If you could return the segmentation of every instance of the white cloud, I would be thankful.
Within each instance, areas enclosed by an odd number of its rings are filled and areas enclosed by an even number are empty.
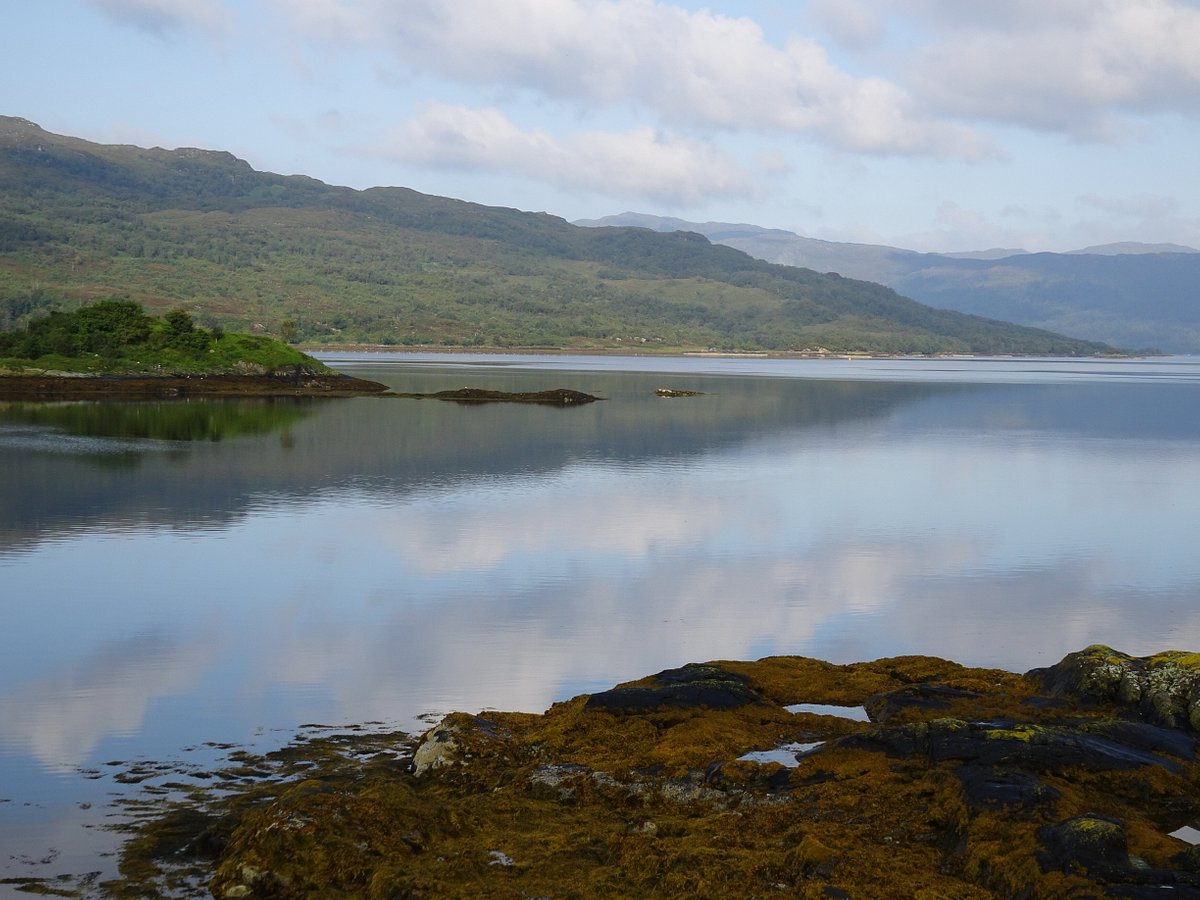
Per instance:
[[[580,132],[561,139],[541,129],[523,131],[497,108],[477,109],[431,102],[388,143],[382,154],[402,161],[458,169],[498,172],[538,179],[569,189],[592,190],[673,204],[693,204],[705,199],[751,194],[751,179],[736,162],[706,142],[670,135],[645,127],[626,132]]]
[[[816,41],[795,34],[780,47],[770,42],[755,21],[645,0],[513,0],[502,5],[485,0],[461,0],[452,4],[431,0],[366,0],[353,7],[345,0],[306,0],[296,8],[280,6],[298,27],[315,36],[354,42],[377,42],[389,51],[397,66],[492,90],[520,90],[590,110],[600,107],[637,108],[666,126],[799,135],[855,152],[977,158],[989,152],[988,142],[964,125],[930,119],[904,89],[882,78],[857,78],[836,67]]]
[[[115,21],[133,26],[159,36],[194,28],[210,31],[221,30],[229,24],[231,17],[227,8],[218,0],[87,0],[90,4]]]
[[[883,25],[878,11],[866,0],[809,0],[808,9],[825,30],[841,45],[853,48],[865,48],[876,44],[882,37]]]
[[[1074,0],[1053,3],[965,4],[931,0],[921,5],[934,38],[917,56],[913,90],[953,115],[1010,122],[1088,139],[1112,139],[1126,128],[1125,116],[1168,111],[1194,117],[1200,109],[1194,101],[1200,86],[1200,7],[1182,0],[1107,0],[1085,3]]]

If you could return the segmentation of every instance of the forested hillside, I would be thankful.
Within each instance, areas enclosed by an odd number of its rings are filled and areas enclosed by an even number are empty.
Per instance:
[[[228,153],[190,149],[168,150],[106,145],[53,135],[22,119],[0,117],[0,330],[24,324],[35,314],[119,294],[158,312],[183,307],[203,326],[272,334],[309,344],[370,343],[385,345],[798,351],[819,348],[845,352],[1091,354],[1107,347],[918,304],[882,286],[764,262],[693,233],[660,234],[637,228],[576,228],[560,218],[428,196],[401,187],[355,191],[303,177],[258,172]]]
[[[1128,243],[1091,247],[1069,253],[1031,253],[1015,250],[993,250],[964,254],[919,253],[894,247],[817,240],[783,230],[719,222],[696,223],[636,213],[625,213],[576,224],[592,226],[634,225],[665,232],[694,231],[763,260],[876,281],[931,306],[1001,319],[1129,348],[1155,347],[1170,353],[1200,353],[1200,252],[1184,246]]]

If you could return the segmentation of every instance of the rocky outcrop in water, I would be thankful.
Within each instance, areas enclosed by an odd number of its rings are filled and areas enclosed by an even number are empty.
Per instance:
[[[451,714],[416,743],[306,743],[252,764],[273,773],[208,804],[202,818],[211,890],[216,897],[325,896],[954,897],[1200,897],[1200,851],[1178,835],[1200,822],[1200,768],[1193,708],[1200,656],[1175,653],[1137,659],[1095,646],[1028,675],[965,667],[932,657],[903,657],[842,666],[796,656],[691,665],[557,704],[544,713]],[[837,715],[838,707],[868,710],[870,722]],[[154,846],[148,824],[138,846]]]
[[[391,396],[412,399],[431,399],[451,401],[466,404],[475,404],[499,402],[526,403],[565,406],[578,405],[593,402],[601,398],[582,392],[563,388],[531,392],[514,392],[474,388],[462,388],[428,393],[396,393]]]

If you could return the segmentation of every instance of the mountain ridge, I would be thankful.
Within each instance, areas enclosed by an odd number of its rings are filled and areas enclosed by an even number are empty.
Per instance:
[[[683,228],[773,263],[802,266],[878,282],[930,306],[1001,319],[1125,347],[1156,347],[1173,353],[1200,353],[1200,251],[1180,245],[1121,242],[1061,253],[997,249],[959,253],[924,253],[891,246],[824,241],[780,229],[719,222],[698,223],[640,213],[624,213],[599,219],[576,221],[584,227],[636,226],[666,230]]]
[[[25,120],[0,117],[0,326],[13,327],[43,309],[124,294],[155,311],[183,306],[201,322],[240,331],[272,333],[309,344],[370,343],[411,346],[524,347],[563,349],[689,349],[903,353],[1009,353],[1074,355],[1109,352],[1111,347],[974,316],[930,309],[881,285],[768,263],[690,232],[660,234],[638,228],[584,229],[555,216],[426,195],[404,187],[347,188],[303,176],[260,172],[225,151],[104,145],[52,134]]]

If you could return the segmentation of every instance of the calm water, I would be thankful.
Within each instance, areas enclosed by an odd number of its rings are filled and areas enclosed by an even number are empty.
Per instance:
[[[101,829],[116,785],[108,763],[209,754],[205,741],[278,745],[303,723],[378,722],[418,730],[420,714],[493,707],[539,711],[555,700],[691,661],[798,653],[843,662],[919,652],[1022,671],[1097,641],[1137,654],[1200,645],[1200,361],[807,361],[431,356],[335,357],[337,367],[411,392],[475,386],[509,389],[577,388],[609,399],[573,409],[369,398],[336,401],[54,405],[0,408],[0,879],[51,872],[112,872],[112,836]],[[704,397],[661,400],[656,387],[704,390]]]

